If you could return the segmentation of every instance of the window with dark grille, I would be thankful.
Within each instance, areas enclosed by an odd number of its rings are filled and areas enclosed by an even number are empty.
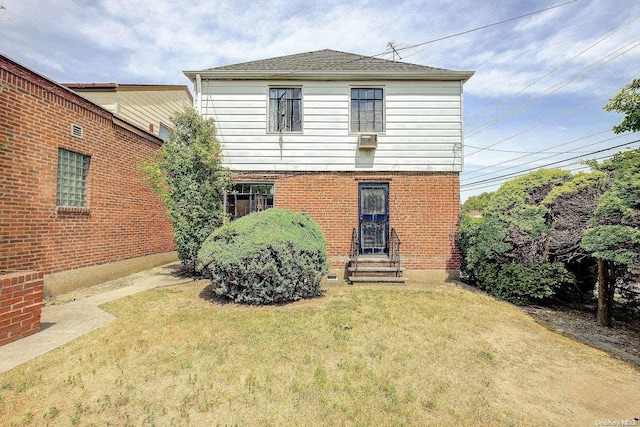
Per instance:
[[[235,184],[232,191],[227,194],[226,205],[226,211],[232,220],[236,219],[254,212],[265,210],[274,206],[274,183],[252,182],[254,183],[239,183]]]
[[[384,132],[383,98],[383,89],[377,88],[351,88],[351,132]]]
[[[302,101],[301,96],[303,91],[299,88],[270,88],[269,93],[269,132],[297,132],[302,130],[302,112],[301,107]]]
[[[58,156],[57,186],[56,199],[57,206],[72,207],[87,207],[87,184],[88,170],[90,157],[63,149],[58,149]]]

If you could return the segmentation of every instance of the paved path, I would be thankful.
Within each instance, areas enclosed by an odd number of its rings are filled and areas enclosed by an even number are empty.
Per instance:
[[[174,263],[149,270],[141,275],[135,275],[132,279],[133,285],[116,289],[64,304],[47,306],[43,307],[41,322],[41,332],[13,342],[0,347],[0,373],[7,371],[44,354],[102,326],[112,321],[116,318],[99,308],[99,305],[154,288],[159,287],[192,282],[191,278],[180,277],[176,272],[179,264]]]

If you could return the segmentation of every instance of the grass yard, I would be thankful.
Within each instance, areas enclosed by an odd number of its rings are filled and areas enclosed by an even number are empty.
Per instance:
[[[96,425],[345,426],[419,426],[458,423],[465,425],[595,425],[596,420],[628,420],[640,416],[640,371],[599,351],[550,332],[512,306],[452,285],[421,284],[413,280],[411,286],[386,289],[333,285],[325,297],[284,306],[259,308],[214,304],[199,297],[205,282],[153,290],[104,305],[104,309],[117,316],[118,320],[59,349],[0,376],[0,425]]]

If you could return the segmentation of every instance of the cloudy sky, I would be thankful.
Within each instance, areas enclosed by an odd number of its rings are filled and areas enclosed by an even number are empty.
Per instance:
[[[239,0],[179,1],[163,0],[0,0],[0,52],[58,82],[93,82],[191,84],[181,72],[327,48],[389,59],[388,43],[393,41],[402,61],[457,70],[473,70],[477,72],[465,86],[465,171],[461,178],[463,199],[483,191],[491,191],[512,174],[543,166],[579,169],[581,159],[605,157],[615,151],[639,147],[640,134],[616,136],[610,130],[622,117],[602,108],[622,87],[640,76],[640,2],[636,0],[429,0],[353,0],[349,1],[271,0],[257,1]]]

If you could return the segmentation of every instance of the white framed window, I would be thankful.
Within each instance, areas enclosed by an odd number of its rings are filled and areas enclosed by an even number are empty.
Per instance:
[[[269,88],[269,119],[268,128],[269,132],[302,132],[302,88]]]
[[[377,133],[384,132],[384,92],[382,88],[351,88],[351,122],[350,126],[351,132],[360,133]]]
[[[62,149],[58,149],[58,156],[57,185],[56,196],[56,205],[62,207],[87,207],[87,186],[88,172],[90,157],[85,155]]]
[[[160,123],[159,126],[159,137],[164,141],[165,141],[169,138],[170,132],[170,128],[162,123]]]
[[[226,211],[232,220],[236,219],[254,212],[265,210],[274,206],[274,202],[275,184],[271,182],[242,182],[235,184],[232,191],[227,194],[225,205]]]

